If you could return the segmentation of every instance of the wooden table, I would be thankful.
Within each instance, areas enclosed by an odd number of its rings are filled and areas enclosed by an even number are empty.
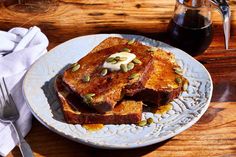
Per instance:
[[[193,156],[223,156],[225,157],[236,156],[236,30],[236,0],[230,0],[232,15],[230,50],[224,50],[222,25],[220,14],[215,11],[213,12],[214,34],[214,40],[208,50],[202,55],[197,58],[209,71],[213,79],[214,85],[213,97],[209,108],[204,115],[194,126],[169,140],[143,148],[127,150],[105,150],[97,149],[73,142],[64,138],[49,130],[41,124],[34,118],[32,129],[26,138],[33,150],[35,156],[54,156],[56,157],[79,156],[148,156],[152,157],[157,156],[184,156],[188,157]],[[17,0],[7,1],[0,0],[0,29],[7,30],[16,26],[29,27],[35,25],[39,26],[48,37],[50,41],[49,49],[71,38],[87,34],[102,33],[121,33],[140,34],[157,39],[162,41],[166,41],[166,27],[173,13],[175,0],[109,0],[30,0],[26,1],[26,7],[18,6],[16,11],[15,7],[11,4]],[[7,157],[20,156],[18,148],[15,148]]]

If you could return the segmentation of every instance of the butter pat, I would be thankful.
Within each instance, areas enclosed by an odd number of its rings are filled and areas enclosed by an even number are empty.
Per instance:
[[[105,61],[103,65],[103,68],[106,68],[110,70],[111,71],[119,71],[120,69],[120,65],[123,64],[127,65],[129,63],[134,59],[136,58],[136,55],[132,53],[126,52],[121,52],[113,54],[108,57],[109,58],[122,57],[120,58],[124,57],[127,59],[119,61],[118,62],[114,64],[114,63],[109,62]]]

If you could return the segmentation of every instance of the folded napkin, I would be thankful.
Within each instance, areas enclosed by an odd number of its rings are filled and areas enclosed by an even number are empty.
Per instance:
[[[36,60],[45,53],[47,52],[48,40],[47,38],[41,31],[38,27],[35,26],[28,29],[22,28],[13,28],[7,32],[3,31],[0,31],[0,78],[4,77],[8,88],[11,93],[14,100],[20,113],[20,117],[16,123],[19,129],[24,136],[28,133],[31,128],[31,124],[32,116],[29,109],[28,109],[22,93],[22,83],[25,73]],[[13,129],[9,124],[5,124],[0,122],[0,155],[5,156],[15,147],[18,142],[18,140]]]

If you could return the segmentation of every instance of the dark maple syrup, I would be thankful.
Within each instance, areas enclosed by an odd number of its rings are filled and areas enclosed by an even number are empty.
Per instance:
[[[185,14],[180,14],[175,16],[170,22],[168,27],[169,33],[170,44],[174,46],[183,50],[193,56],[195,56],[199,55],[205,51],[209,46],[212,41],[213,37],[213,32],[212,25],[211,21],[206,18],[195,11],[188,10]]]

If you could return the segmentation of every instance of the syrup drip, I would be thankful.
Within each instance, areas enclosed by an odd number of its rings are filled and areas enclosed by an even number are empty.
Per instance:
[[[82,125],[86,130],[91,131],[96,131],[100,130],[105,126],[102,124],[86,124]]]
[[[173,108],[172,104],[170,103],[167,104],[162,106],[160,106],[157,108],[155,108],[153,113],[157,114],[161,114],[162,115],[166,113]]]

